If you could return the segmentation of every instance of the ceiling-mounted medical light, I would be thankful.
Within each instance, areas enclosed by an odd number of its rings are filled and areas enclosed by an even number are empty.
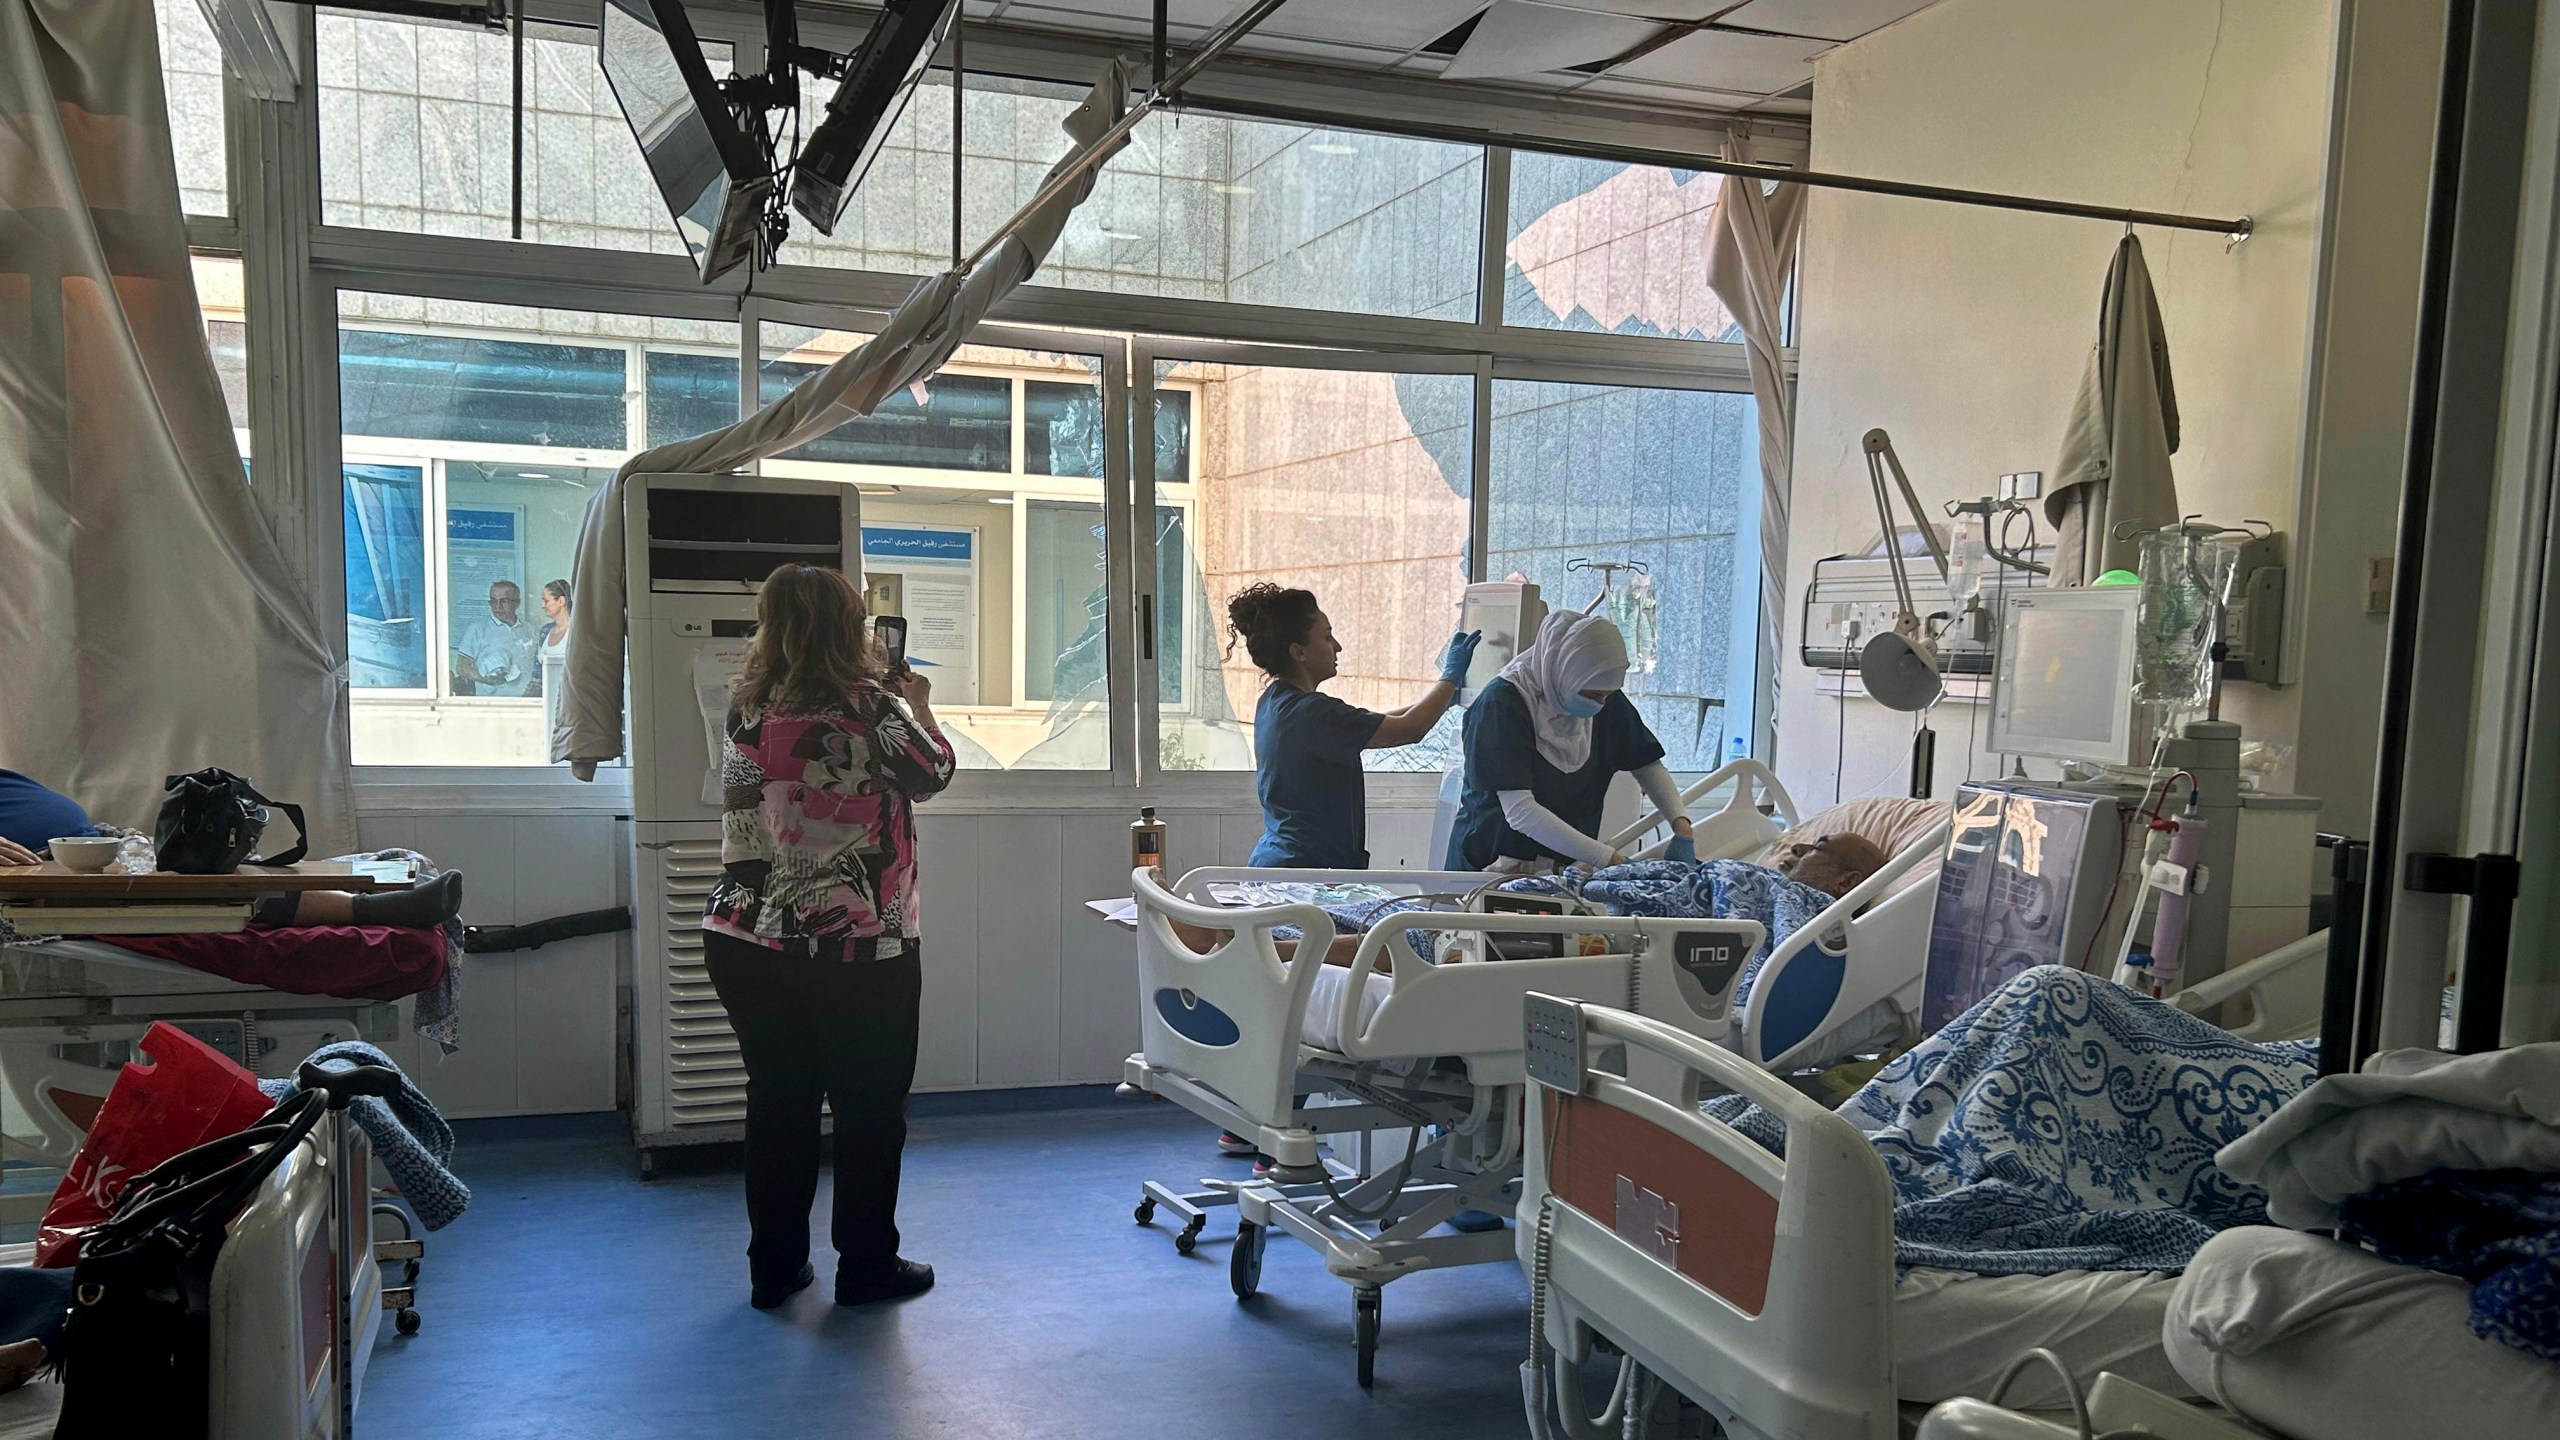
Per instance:
[[[958,12],[957,0],[891,0],[867,36],[828,105],[825,116],[802,147],[795,163],[790,195],[793,208],[822,234],[832,235],[851,193],[868,169]]]

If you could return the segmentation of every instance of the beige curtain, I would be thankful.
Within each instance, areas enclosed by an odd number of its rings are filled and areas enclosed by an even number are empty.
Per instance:
[[[1783,369],[1785,301],[1805,214],[1806,188],[1795,184],[1766,185],[1753,178],[1727,176],[1708,236],[1705,257],[1707,281],[1742,329],[1759,421],[1759,451],[1763,482],[1759,538],[1760,608],[1758,633],[1760,695],[1728,698],[1728,705],[1753,703],[1757,713],[1774,714],[1778,648],[1784,611],[1785,545],[1789,521],[1794,395]],[[1724,146],[1723,158],[1740,163],[1749,159],[1746,143],[1736,140]]]
[[[99,821],[150,829],[166,775],[214,764],[249,776],[269,795],[305,805],[315,854],[353,848],[343,684],[334,647],[253,502],[197,310],[166,118],[152,6],[137,0],[0,0],[0,762],[78,798]]]

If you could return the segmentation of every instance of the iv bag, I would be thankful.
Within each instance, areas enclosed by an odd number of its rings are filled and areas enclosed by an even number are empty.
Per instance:
[[[2215,682],[2212,654],[2229,602],[2240,546],[2236,537],[2175,525],[2142,536],[2139,552],[2141,588],[2136,699],[2152,712],[2163,733],[2209,706]]]
[[[1609,606],[1610,618],[1618,626],[1625,641],[1629,657],[1629,674],[1650,676],[1658,667],[1658,595],[1650,573],[1638,573],[1631,576],[1625,588],[1612,594]]]

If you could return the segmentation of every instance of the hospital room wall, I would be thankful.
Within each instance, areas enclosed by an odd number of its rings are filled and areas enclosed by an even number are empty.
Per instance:
[[[445,1113],[455,1118],[606,1111],[616,1107],[617,978],[627,963],[628,936],[604,935],[555,942],[533,950],[463,957],[460,986],[460,1049],[447,1057],[410,1029],[415,1001],[403,1001],[400,1034],[383,1047]],[[474,927],[503,926],[627,903],[628,822],[610,813],[569,811],[532,804],[517,810],[368,804],[360,794],[358,832],[363,848],[411,848],[465,874],[463,920]]]
[[[1812,165],[1818,169],[2174,211],[2254,216],[2257,234],[2231,253],[2214,234],[2142,231],[2168,338],[2185,436],[2175,463],[2184,506],[2229,523],[2256,518],[2293,528],[2304,446],[2304,401],[2334,46],[2335,0],[2161,0],[2130,7],[2105,0],[1950,0],[1818,60]],[[1801,801],[1904,790],[1912,721],[1860,699],[1842,711],[1797,657],[1798,608],[1818,558],[1867,549],[1877,534],[1858,441],[1869,427],[1887,427],[1926,505],[1990,493],[2002,472],[2052,471],[2066,417],[2093,341],[2101,281],[2122,229],[2090,221],[1817,189],[1809,213],[1802,274],[1801,370],[1778,721],[1780,773]],[[2225,707],[2254,737],[2295,740],[2299,692],[2235,686]],[[1967,774],[1967,705],[1938,709],[1937,789],[1945,795]]]

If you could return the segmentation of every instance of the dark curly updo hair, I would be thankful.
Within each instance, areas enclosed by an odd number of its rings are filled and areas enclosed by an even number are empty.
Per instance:
[[[1289,648],[1308,639],[1320,611],[1316,596],[1310,591],[1261,581],[1237,592],[1227,604],[1228,628],[1233,641],[1242,641],[1256,666],[1276,678],[1297,668]]]

